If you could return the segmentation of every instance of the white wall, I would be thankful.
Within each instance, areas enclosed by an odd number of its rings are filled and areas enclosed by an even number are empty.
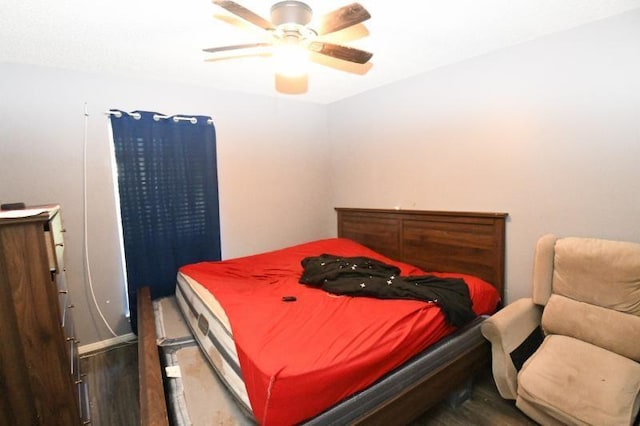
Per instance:
[[[329,110],[334,197],[332,205],[361,207],[508,212],[510,216],[507,226],[507,302],[529,295],[533,248],[538,237],[548,232],[562,236],[573,235],[640,241],[640,23],[640,9],[632,12],[449,66],[330,105]]]
[[[96,315],[83,274],[82,249],[82,169],[84,102],[88,104],[88,218],[90,262],[97,299],[118,335],[130,331],[122,312],[124,302],[118,253],[107,123],[103,112],[109,108],[152,110],[168,114],[185,113],[212,115],[217,128],[223,257],[230,258],[335,234],[334,206],[509,212],[507,235],[507,301],[529,294],[532,253],[537,237],[548,232],[640,241],[640,82],[640,10],[452,65],[327,106],[176,85],[113,78],[23,65],[0,64],[0,202],[23,201],[32,204],[56,202],[62,204],[67,234],[68,274],[77,308],[78,337],[85,344],[111,337]]]
[[[333,211],[329,199],[330,189],[326,184],[326,167],[328,160],[326,107],[292,101],[175,85],[122,79],[24,65],[0,64],[0,202],[24,201],[29,204],[58,203],[62,205],[67,241],[66,249],[67,273],[76,308],[77,333],[82,345],[111,337],[95,312],[83,271],[83,162],[84,102],[88,106],[87,171],[88,237],[91,269],[96,298],[112,328],[120,335],[130,332],[128,321],[123,315],[125,298],[119,254],[112,180],[107,118],[103,113],[110,108],[150,110],[170,114],[212,115],[216,126],[219,174],[222,243],[223,257],[229,258],[277,248],[307,240],[329,236],[332,230]]]

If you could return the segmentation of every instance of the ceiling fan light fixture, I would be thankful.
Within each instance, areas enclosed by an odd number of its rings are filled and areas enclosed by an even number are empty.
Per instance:
[[[276,73],[289,77],[295,77],[305,75],[308,69],[309,55],[309,51],[305,48],[297,43],[281,43],[275,47],[273,56],[275,64],[275,69]]]
[[[286,76],[275,72],[275,85],[276,91],[280,93],[294,95],[303,94],[308,91],[308,75],[306,74],[301,75],[292,77],[293,76]]]

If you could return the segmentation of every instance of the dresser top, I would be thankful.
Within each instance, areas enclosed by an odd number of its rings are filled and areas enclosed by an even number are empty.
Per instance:
[[[24,209],[14,210],[0,210],[0,225],[5,225],[35,221],[48,220],[55,216],[60,211],[60,206],[56,204],[51,204],[49,205],[28,206]]]

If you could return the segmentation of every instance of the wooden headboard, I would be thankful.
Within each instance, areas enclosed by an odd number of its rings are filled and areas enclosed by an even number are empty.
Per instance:
[[[412,264],[428,272],[459,272],[477,276],[489,282],[499,290],[501,296],[504,296],[505,242],[505,228],[507,213],[488,213],[400,210],[341,208],[336,208],[338,219],[338,236],[352,239],[390,258]]]

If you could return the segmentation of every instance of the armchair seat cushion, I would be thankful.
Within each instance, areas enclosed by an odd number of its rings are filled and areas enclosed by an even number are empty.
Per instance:
[[[640,363],[575,338],[559,335],[548,335],[537,351],[524,365],[518,376],[518,384],[516,405],[524,412],[534,419],[543,420],[549,416],[565,424],[630,425],[640,409]]]

